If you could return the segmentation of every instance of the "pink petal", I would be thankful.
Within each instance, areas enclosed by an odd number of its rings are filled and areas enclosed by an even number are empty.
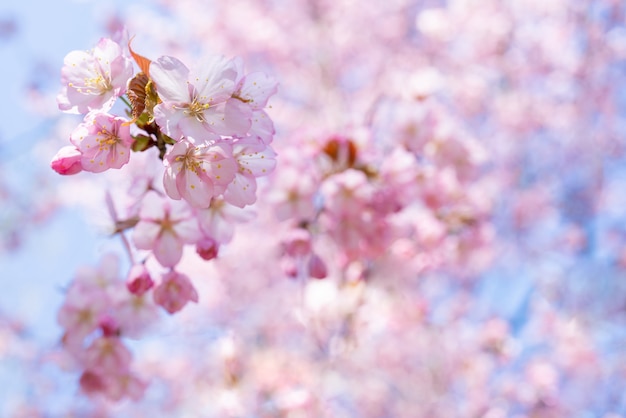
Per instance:
[[[213,56],[206,59],[194,67],[189,76],[189,80],[195,88],[197,97],[204,103],[217,103],[225,100],[232,95],[235,85],[235,81],[237,74],[233,61],[229,60],[222,56]]]
[[[234,136],[243,136],[247,134],[251,125],[251,118],[252,114],[250,108],[240,101],[236,99],[229,99],[228,101],[211,108],[204,112],[204,117],[211,130],[221,135]]]
[[[202,178],[192,171],[187,170],[179,172],[176,178],[176,187],[181,196],[194,207],[205,208],[209,206],[214,194],[214,187],[210,179],[205,176]]]
[[[158,237],[161,231],[161,226],[155,223],[146,221],[141,221],[134,227],[132,238],[135,245],[139,249],[149,250],[153,248],[154,244]]]
[[[181,61],[173,57],[163,56],[152,62],[150,66],[150,77],[156,85],[158,94],[164,102],[188,103],[190,101],[188,84],[187,86],[189,70]]]
[[[253,204],[256,200],[256,182],[254,178],[237,173],[235,179],[228,187],[224,195],[224,199],[229,203],[238,207],[242,208],[247,205]]]
[[[142,206],[139,215],[142,220],[160,220],[164,218],[166,214],[165,202],[161,197],[154,192],[150,192],[145,195],[143,199]]]
[[[277,82],[262,72],[256,72],[247,75],[244,80],[243,86],[240,93],[241,98],[248,101],[248,104],[252,109],[257,110],[261,109],[266,106],[269,98],[277,92]]]
[[[177,175],[182,175],[178,171],[178,167],[173,167],[169,166],[165,171],[163,179],[163,185],[166,193],[171,199],[178,200],[182,199],[182,197],[178,190],[176,179],[177,179]]]
[[[183,245],[175,235],[168,231],[164,231],[156,241],[154,248],[154,254],[158,262],[165,267],[174,267],[180,260],[182,256],[182,249]]]

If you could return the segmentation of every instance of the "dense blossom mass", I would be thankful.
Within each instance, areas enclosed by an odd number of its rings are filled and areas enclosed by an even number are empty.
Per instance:
[[[69,205],[72,196],[92,215],[108,216],[114,251],[103,251],[98,266],[80,268],[70,281],[61,277],[63,300],[57,315],[60,345],[45,359],[73,378],[73,398],[62,403],[50,387],[33,390],[34,395],[50,394],[62,416],[347,417],[482,417],[626,417],[625,286],[626,253],[625,132],[626,5],[612,0],[553,1],[515,0],[356,1],[348,0],[259,0],[221,1],[163,0],[158,8],[122,9],[92,50],[69,52],[64,61],[57,104],[62,112],[83,115],[71,128],[66,114],[56,128],[64,139],[50,166],[62,176],[56,204]],[[26,402],[15,416],[38,416]],[[24,338],[0,321],[0,332]]]

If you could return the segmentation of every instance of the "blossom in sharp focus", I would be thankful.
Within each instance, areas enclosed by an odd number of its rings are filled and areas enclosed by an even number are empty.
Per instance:
[[[158,262],[165,267],[173,267],[180,261],[184,244],[195,244],[201,237],[197,222],[186,204],[159,197],[153,191],[145,196],[139,215],[140,219],[133,232],[133,241],[138,249],[152,250]]]
[[[130,158],[131,146],[133,141],[127,121],[123,118],[113,116],[106,113],[88,114],[83,122],[70,134],[70,140],[82,155],[81,162],[82,168],[86,171],[97,173],[104,171],[110,168],[120,168],[128,162]]]
[[[255,138],[267,145],[272,143],[275,132],[274,124],[272,120],[266,112],[262,110],[256,110],[252,112],[250,131],[248,131],[248,136]]]
[[[233,97],[240,100],[253,110],[262,110],[267,104],[269,98],[277,92],[278,84],[274,79],[261,72],[255,72],[244,76],[237,82],[237,86],[235,92],[233,93]],[[237,70],[240,76],[243,72],[242,69]]]
[[[180,311],[189,301],[198,302],[198,295],[196,290],[188,277],[181,273],[172,270],[164,275],[160,284],[154,290],[154,301],[171,314]]]
[[[132,61],[124,55],[121,46],[110,39],[102,38],[92,51],[73,51],[66,55],[61,73],[63,88],[57,99],[59,109],[72,113],[78,113],[85,114],[92,110],[108,111],[113,105],[115,99],[125,93],[127,83],[133,73]]]
[[[247,138],[240,140],[233,145],[233,155],[238,165],[238,170],[233,181],[229,185],[224,196],[225,201],[233,205],[240,207],[253,204],[256,200],[256,177],[268,175],[274,170],[276,163],[275,157],[276,155],[272,148],[251,138]]]
[[[150,77],[157,87],[157,92],[162,102],[154,108],[156,122],[168,135],[177,140],[185,136],[204,142],[214,139],[217,135],[240,136],[247,134],[251,124],[251,111],[245,103],[232,97],[238,72],[233,61],[221,56],[214,56],[204,61],[192,71],[174,57],[164,56],[152,62],[150,66]]]
[[[176,200],[184,199],[194,207],[205,208],[209,206],[213,197],[221,195],[233,180],[237,169],[237,164],[233,158],[231,146],[227,144],[202,145],[196,146],[190,142],[183,140],[173,146],[165,156],[164,161],[166,169],[164,176],[164,188],[169,197]]]

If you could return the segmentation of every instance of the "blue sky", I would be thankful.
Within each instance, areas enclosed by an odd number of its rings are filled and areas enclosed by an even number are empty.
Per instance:
[[[34,158],[35,144],[45,136],[48,123],[32,113],[25,93],[29,84],[35,82],[45,90],[54,93],[59,87],[60,71],[65,54],[74,49],[88,49],[104,34],[103,21],[111,12],[111,1],[108,7],[93,1],[46,0],[22,0],[0,3],[0,20],[9,31],[0,40],[0,56],[4,57],[0,80],[0,89],[5,97],[0,103],[0,159],[2,182],[15,188],[27,206],[37,200],[37,194],[46,192],[32,186],[34,174],[42,174],[46,180],[52,183],[64,180]],[[25,339],[36,342],[43,348],[55,345],[60,337],[60,329],[56,324],[55,316],[62,301],[61,287],[68,283],[77,267],[94,262],[102,245],[108,245],[107,240],[85,222],[80,213],[67,209],[58,213],[51,221],[36,225],[18,225],[19,229],[27,232],[21,245],[16,252],[0,252],[0,280],[2,287],[0,294],[0,317],[6,313],[24,322],[26,328]],[[0,416],[7,416],[16,404],[35,394],[34,389],[29,386],[29,377],[14,356],[0,358]],[[0,222],[11,218],[11,212],[21,210],[14,202],[3,202],[0,212]],[[76,386],[70,384],[67,393],[71,397],[75,392]],[[54,381],[63,377],[56,375]]]

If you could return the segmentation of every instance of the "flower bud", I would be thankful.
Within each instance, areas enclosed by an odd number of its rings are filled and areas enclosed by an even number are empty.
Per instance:
[[[106,315],[100,319],[99,323],[102,333],[104,337],[114,337],[119,336],[120,332],[120,327],[116,320],[112,316]]]
[[[139,264],[132,267],[130,271],[127,279],[126,284],[128,290],[135,295],[140,296],[153,287],[154,283],[146,267],[143,264]]]
[[[316,254],[312,253],[308,263],[309,275],[314,278],[322,279],[327,277],[327,269],[326,265],[322,259]]]
[[[85,370],[81,376],[79,382],[81,390],[88,395],[92,395],[104,391],[106,385],[100,375],[90,370]]]
[[[83,170],[81,162],[82,155],[78,149],[74,146],[66,146],[61,148],[53,158],[51,162],[51,168],[58,173],[62,175],[72,175],[82,171]]]
[[[311,251],[311,237],[310,232],[306,230],[301,228],[292,229],[288,234],[282,241],[283,249],[286,254],[293,257],[300,256],[304,256],[308,255]]]
[[[293,258],[284,256],[280,261],[280,265],[282,270],[287,277],[291,279],[295,279],[298,275],[298,267],[296,262]]]
[[[196,245],[196,251],[201,258],[208,261],[217,257],[219,250],[219,243],[210,237],[203,237]]]

